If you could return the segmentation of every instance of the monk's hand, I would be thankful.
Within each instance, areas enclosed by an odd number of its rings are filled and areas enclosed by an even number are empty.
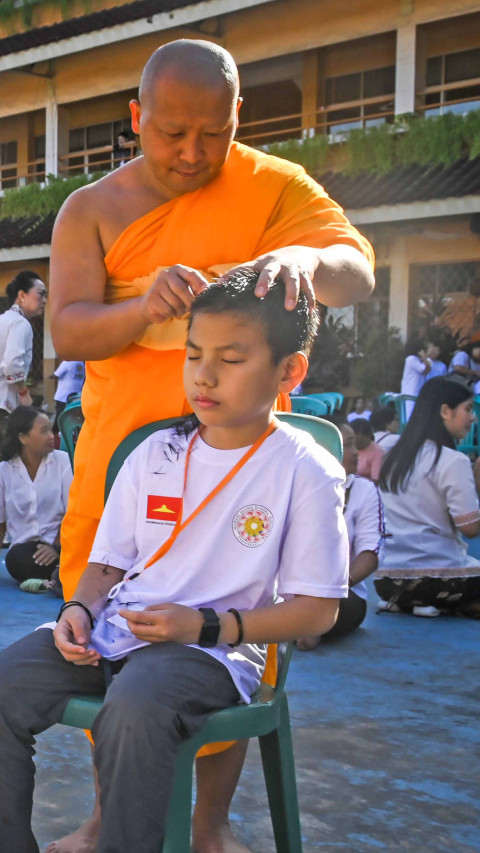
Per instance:
[[[65,659],[77,665],[90,665],[97,666],[101,656],[98,652],[87,648],[90,641],[91,629],[90,622],[83,608],[72,606],[63,611],[53,633],[55,645]]]
[[[177,264],[159,272],[158,276],[151,286],[141,298],[141,302],[144,315],[148,323],[162,323],[171,318],[179,318],[187,314],[195,297],[208,286],[208,282],[196,269]]]
[[[302,246],[293,246],[279,249],[263,255],[251,262],[242,264],[240,268],[250,268],[260,273],[254,294],[260,298],[265,296],[277,277],[281,278],[285,285],[285,308],[290,311],[296,306],[301,290],[305,293],[310,311],[315,307],[315,297],[313,285],[313,279],[318,263],[318,251]],[[220,284],[229,278],[227,273],[218,280]]]
[[[141,611],[135,611],[124,609],[119,610],[119,615],[126,619],[130,630],[134,636],[141,640],[153,643],[158,642],[175,642],[185,644],[197,643],[204,621],[204,617],[198,610],[182,605],[167,603],[164,604],[152,605]]]

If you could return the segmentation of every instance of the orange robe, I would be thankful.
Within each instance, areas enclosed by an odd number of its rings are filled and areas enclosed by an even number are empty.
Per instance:
[[[300,166],[262,153],[235,142],[219,175],[207,186],[169,201],[132,223],[117,239],[104,258],[108,277],[105,301],[110,304],[145,293],[161,269],[179,263],[199,270],[209,278],[270,251],[294,244],[322,248],[339,243],[349,245],[363,252],[373,265],[373,252],[370,245],[346,219],[341,209]],[[163,324],[150,326],[142,337],[115,356],[102,361],[87,362],[82,399],[85,420],[76,449],[74,475],[67,512],[62,527],[61,578],[66,601],[70,599],[87,564],[103,505],[106,469],[116,446],[133,430],[151,421],[189,413],[182,379],[186,320],[169,320]],[[265,680],[270,681],[277,664],[272,660]]]

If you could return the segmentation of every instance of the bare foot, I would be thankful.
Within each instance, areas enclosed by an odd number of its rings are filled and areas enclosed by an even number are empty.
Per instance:
[[[229,822],[213,830],[211,828],[207,836],[201,837],[201,833],[193,833],[193,853],[253,853],[247,847],[234,838]]]
[[[297,640],[296,643],[297,649],[301,651],[307,651],[314,650],[319,644],[322,636],[308,636]]]
[[[46,848],[44,853],[95,853],[97,845],[100,827],[100,820],[94,815],[88,819],[74,832],[56,841],[51,842]]]

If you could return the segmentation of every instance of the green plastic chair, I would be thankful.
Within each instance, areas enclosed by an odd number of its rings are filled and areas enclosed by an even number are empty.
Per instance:
[[[336,411],[340,411],[344,401],[344,397],[341,393],[337,392],[323,392],[321,393],[315,393],[308,396],[326,403],[329,408],[329,414],[332,414]]]
[[[60,449],[65,450],[69,455],[71,465],[73,471],[74,465],[74,457],[76,444],[84,421],[84,417],[81,405],[81,399],[79,395],[70,401],[58,418],[58,425],[61,437]]]
[[[196,754],[204,744],[258,737],[277,853],[302,853],[302,847],[293,750],[287,696],[284,689],[292,648],[292,643],[279,645],[279,658],[276,687],[272,688],[262,682],[250,705],[238,705],[211,714],[201,731],[181,745],[176,759],[175,774],[163,848],[159,853],[190,853],[193,768]],[[290,413],[275,413],[279,419],[308,432],[340,460],[342,456],[341,435],[334,425],[317,418]],[[155,431],[170,426],[180,418],[152,422],[134,431],[123,440],[113,455],[107,472],[105,492],[107,496],[117,474],[126,458],[133,449]],[[102,705],[102,698],[87,695],[70,699],[60,722],[73,727],[90,729]]]
[[[293,396],[291,399],[292,412],[322,417],[329,414],[329,406],[324,402],[314,398],[312,394],[308,396]]]

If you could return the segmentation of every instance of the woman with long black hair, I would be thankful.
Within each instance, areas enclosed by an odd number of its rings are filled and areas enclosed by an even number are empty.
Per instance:
[[[469,458],[457,450],[454,442],[466,436],[474,420],[472,395],[469,389],[453,381],[439,377],[427,381],[421,390],[411,417],[397,444],[388,453],[382,467],[379,484],[385,509],[387,537],[380,569],[376,574],[375,587],[382,600],[380,610],[408,610],[419,616],[436,616],[442,611],[454,611],[463,615],[480,616],[480,562],[469,556],[461,534],[471,539],[480,532],[480,509],[475,481],[478,477],[478,466],[475,467],[475,478]]]
[[[56,580],[60,549],[60,526],[65,514],[72,475],[68,454],[54,449],[54,438],[50,419],[43,413],[31,407],[21,406],[12,412],[6,422],[2,445],[2,459],[0,466],[0,542],[4,537],[7,526],[11,544],[5,558],[6,567],[12,577],[20,583],[23,590],[29,592],[44,592],[51,588],[60,595],[62,590],[58,581],[52,585],[49,581]]]

